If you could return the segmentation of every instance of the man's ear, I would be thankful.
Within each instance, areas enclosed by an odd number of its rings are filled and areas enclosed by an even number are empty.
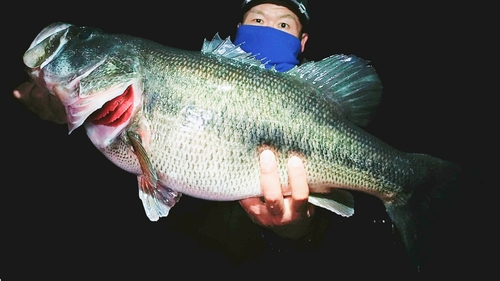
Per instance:
[[[304,52],[306,43],[308,39],[308,33],[302,33],[301,38],[301,51]]]

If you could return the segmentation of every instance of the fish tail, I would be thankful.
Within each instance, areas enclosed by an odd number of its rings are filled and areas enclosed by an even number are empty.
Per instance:
[[[460,179],[461,169],[459,165],[436,158],[425,155],[414,155],[425,163],[425,174],[420,182],[411,187],[410,194],[404,203],[394,202],[385,203],[386,210],[394,224],[401,237],[402,242],[408,253],[412,263],[416,266],[419,272],[427,259],[428,260],[432,250],[431,248],[432,232],[434,230],[441,210],[449,204],[451,199],[458,189],[461,181]]]

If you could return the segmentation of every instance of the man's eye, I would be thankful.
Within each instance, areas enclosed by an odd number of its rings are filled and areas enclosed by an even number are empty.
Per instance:
[[[262,19],[255,19],[254,21],[257,23],[262,23],[263,22]]]
[[[281,28],[287,28],[289,25],[286,23],[280,23],[279,26]]]

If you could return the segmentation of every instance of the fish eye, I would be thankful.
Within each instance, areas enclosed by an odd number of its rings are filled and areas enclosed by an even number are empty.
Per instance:
[[[81,29],[78,34],[78,38],[81,39],[85,40],[86,39],[90,38],[93,33],[93,30],[92,30],[88,28],[81,28]]]

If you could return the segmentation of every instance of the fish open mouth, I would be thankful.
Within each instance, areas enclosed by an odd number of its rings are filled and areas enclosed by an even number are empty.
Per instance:
[[[134,98],[132,86],[129,86],[124,92],[123,94],[118,96],[107,102],[98,110],[93,113],[88,117],[88,121],[95,125],[117,126],[125,122],[129,119],[132,114],[133,110],[133,98]]]

